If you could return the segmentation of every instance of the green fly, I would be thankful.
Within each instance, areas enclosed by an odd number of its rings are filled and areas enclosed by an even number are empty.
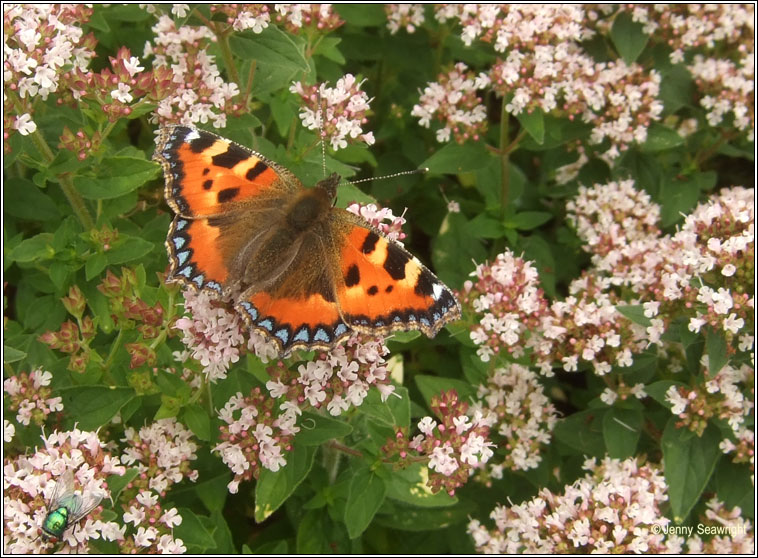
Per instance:
[[[102,500],[102,496],[91,494],[82,495],[74,491],[74,478],[71,470],[67,470],[57,481],[52,495],[47,505],[47,514],[42,524],[42,535],[43,539],[55,542],[61,539],[65,532],[93,510]]]

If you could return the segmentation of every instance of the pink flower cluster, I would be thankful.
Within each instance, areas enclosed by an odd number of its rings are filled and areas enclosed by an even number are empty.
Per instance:
[[[184,292],[184,307],[189,316],[178,319],[175,324],[175,328],[182,332],[182,341],[188,350],[174,356],[182,363],[189,357],[199,361],[205,373],[210,381],[214,382],[225,378],[229,366],[239,360],[240,350],[244,342],[244,323],[237,313],[229,310],[228,305],[224,304],[206,291],[198,291],[188,287]]]
[[[754,43],[755,31],[755,6],[751,4],[737,5],[703,4],[681,4],[677,5],[639,5],[625,9],[631,10],[635,20],[643,23],[647,32],[665,42],[673,50],[670,56],[673,63],[686,63],[701,96],[699,103],[706,111],[706,118],[710,126],[731,126],[744,136],[748,143],[754,141],[755,115],[754,99],[755,75]]]
[[[266,396],[259,388],[255,388],[247,398],[239,392],[233,396],[229,400],[219,412],[219,417],[225,424],[220,427],[220,443],[213,448],[214,452],[219,453],[223,461],[235,475],[233,480],[227,485],[230,493],[237,493],[240,482],[258,478],[261,467],[275,472],[286,464],[285,452],[292,451],[291,440],[299,430],[295,423],[300,412],[298,407],[288,402],[280,406],[281,412],[277,415],[275,409],[275,400]]]
[[[486,383],[479,386],[475,402],[469,413],[480,413],[491,424],[492,440],[498,448],[507,450],[503,460],[495,463],[494,458],[489,460],[483,479],[488,483],[490,478],[501,479],[504,470],[518,471],[536,468],[542,460],[541,449],[550,442],[551,433],[557,421],[557,412],[546,396],[536,374],[523,365],[511,364],[506,367],[496,368],[491,374]]]
[[[332,8],[332,4],[275,4],[276,18],[276,22],[283,25],[289,32],[296,34],[305,28],[312,28],[322,32],[331,32],[345,23]]]
[[[492,264],[480,264],[471,275],[476,277],[476,283],[466,280],[460,299],[462,305],[471,309],[477,315],[476,324],[472,327],[471,338],[478,346],[477,354],[484,363],[504,349],[516,358],[521,357],[530,337],[529,332],[538,329],[547,310],[547,302],[539,285],[537,269],[530,263],[513,255],[510,250],[498,255]]]
[[[478,552],[500,554],[533,553],[561,554],[570,553],[675,553],[681,552],[683,539],[676,536],[667,536],[662,532],[669,522],[663,512],[668,496],[662,471],[652,465],[640,465],[632,458],[622,461],[606,458],[598,466],[593,458],[585,462],[586,476],[565,487],[562,493],[554,493],[544,487],[536,497],[522,504],[496,507],[489,516],[495,523],[494,529],[487,528],[477,519],[472,519],[467,526]]]
[[[404,29],[407,33],[413,33],[417,27],[423,24],[425,20],[424,13],[424,4],[385,4],[384,7],[387,18],[387,26],[391,34],[396,34],[400,29]]]
[[[208,54],[208,46],[216,39],[211,29],[205,26],[194,27],[185,25],[178,27],[172,18],[163,14],[152,28],[155,38],[154,43],[145,43],[144,58],[154,57],[153,67],[157,69],[163,68],[170,69],[173,89],[160,100],[153,116],[155,122],[162,124],[177,123],[188,125],[212,123],[215,128],[222,128],[226,126],[227,116],[239,114],[243,109],[238,98],[240,92],[237,84],[224,81],[212,55]]]
[[[236,31],[252,30],[255,33],[261,33],[263,29],[267,28],[270,21],[269,7],[264,4],[215,4],[210,6],[210,10],[212,14],[223,14],[227,18],[226,22]]]
[[[363,218],[380,231],[388,238],[402,244],[402,240],[407,236],[402,230],[402,226],[405,224],[406,220],[403,216],[395,216],[390,208],[378,208],[375,204],[371,203],[366,205],[355,203],[346,206],[346,210],[355,214]],[[383,221],[389,221],[387,224]]]
[[[54,550],[54,544],[41,537],[41,526],[48,512],[47,505],[55,490],[56,485],[68,470],[73,474],[75,490],[87,501],[97,501],[111,496],[106,481],[109,475],[123,475],[126,469],[108,452],[96,433],[75,429],[67,432],[55,431],[47,437],[43,436],[44,448],[36,450],[29,455],[20,455],[14,458],[3,458],[3,507],[4,553],[46,553]],[[89,516],[78,523],[75,529],[68,529],[62,537],[63,549],[71,553],[86,553],[88,549],[88,540],[101,538],[113,541],[123,539],[123,532],[117,523],[99,519],[102,507],[94,509]]]
[[[23,135],[33,133],[37,126],[33,119],[33,104],[37,97],[45,101],[51,93],[58,91],[62,74],[70,68],[85,70],[94,54],[96,40],[92,34],[85,35],[81,26],[88,23],[93,8],[83,5],[51,4],[3,4],[4,29],[3,68],[6,88],[4,115],[4,140],[8,139],[14,129]]]
[[[389,352],[381,340],[362,334],[355,333],[344,343],[327,352],[320,351],[314,360],[298,365],[297,370],[285,367],[283,361],[267,369],[271,379],[265,384],[270,396],[276,399],[285,398],[280,408],[284,411],[291,407],[302,409],[312,407],[317,409],[324,408],[333,416],[338,416],[354,407],[360,406],[372,387],[378,389],[384,402],[393,393],[394,388],[390,383],[390,376],[384,356]]]
[[[508,48],[530,48],[536,45],[552,43],[580,42],[591,38],[595,32],[588,26],[589,16],[583,7],[577,5],[555,4],[445,4],[435,6],[435,18],[442,23],[452,19],[457,20],[462,29],[461,38],[466,45],[470,45],[476,39],[493,44],[495,51],[503,52]]]
[[[138,470],[139,475],[131,484],[129,488],[143,490],[148,489],[163,496],[172,485],[180,482],[185,478],[195,481],[198,475],[196,470],[191,469],[191,462],[197,459],[196,452],[198,448],[190,431],[174,418],[159,419],[152,424],[143,427],[138,431],[131,427],[125,427],[125,436],[122,440],[127,446],[120,458],[122,463]]]
[[[706,555],[751,554],[755,546],[754,528],[750,521],[742,517],[742,511],[738,506],[729,511],[723,503],[715,497],[706,503],[707,509],[702,517],[698,533],[688,538],[686,542],[688,553]],[[704,535],[709,535],[703,541],[700,532]]]
[[[418,104],[413,107],[411,115],[419,118],[419,125],[430,128],[432,120],[442,122],[442,127],[437,130],[436,135],[438,142],[448,142],[452,136],[459,144],[469,139],[478,140],[487,128],[487,110],[476,92],[490,85],[490,79],[484,72],[476,75],[463,63],[459,62],[451,69],[440,74],[437,82],[429,83],[422,93]]]
[[[59,412],[63,410],[62,397],[51,397],[53,390],[49,387],[52,379],[52,373],[38,369],[28,373],[23,372],[18,375],[11,376],[4,380],[4,390],[9,396],[6,401],[11,411],[17,411],[16,420],[27,427],[32,421],[39,426],[43,425],[50,414],[54,412]]]
[[[162,504],[157,493],[150,490],[140,490],[135,497],[124,505],[125,512],[123,514],[124,526],[122,530],[123,539],[119,543],[119,550],[121,554],[134,554],[138,553],[153,554],[179,554],[187,551],[182,539],[175,538],[173,534],[173,528],[183,522],[176,508],[166,509]],[[125,535],[128,527],[129,534]]]
[[[290,91],[301,98],[302,107],[299,114],[302,123],[307,129],[319,131],[335,151],[347,147],[349,140],[359,140],[371,146],[375,141],[372,132],[363,132],[362,128],[368,121],[366,117],[370,101],[366,93],[360,89],[364,81],[358,82],[352,74],[347,74],[337,81],[335,87],[329,87],[324,83],[308,86],[299,81],[292,84]]]
[[[671,405],[671,412],[678,417],[677,427],[686,428],[701,436],[710,419],[720,419],[731,427],[734,438],[754,444],[754,433],[745,440],[746,430],[749,426],[745,421],[754,411],[754,403],[750,395],[754,392],[754,378],[753,369],[746,364],[734,366],[727,364],[717,371],[711,371],[708,366],[708,358],[706,354],[703,358],[703,368],[702,383],[689,387],[672,385],[666,393],[666,399]],[[728,437],[724,439],[724,449],[734,449],[731,441]],[[755,456],[749,456],[752,465]]]
[[[413,462],[425,461],[429,470],[429,479],[427,483],[433,493],[444,490],[453,497],[456,489],[464,485],[475,470],[483,467],[493,455],[494,444],[489,439],[491,425],[495,417],[487,417],[477,410],[469,410],[469,405],[465,401],[460,401],[455,390],[450,390],[432,398],[430,406],[439,423],[430,416],[423,417],[416,425],[420,433],[410,440],[403,429],[398,429],[394,439],[390,439],[382,449],[384,454],[392,457],[395,466],[404,467]]]
[[[637,191],[629,180],[581,189],[578,197],[567,205],[570,220],[593,257],[593,267],[569,285],[569,298],[548,305],[536,281],[536,270],[506,251],[491,265],[480,265],[474,273],[479,282],[466,284],[461,299],[478,317],[470,335],[477,344],[480,358],[487,360],[504,348],[517,357],[526,349],[533,349],[532,359],[545,375],[558,363],[567,371],[577,370],[580,361],[591,364],[598,375],[608,374],[612,366],[630,366],[634,355],[652,344],[663,346],[662,336],[671,320],[682,315],[688,317],[690,330],[697,332],[706,325],[726,336],[727,344],[740,352],[752,350],[754,340],[752,335],[754,298],[739,285],[749,284],[753,275],[754,243],[753,190],[736,187],[724,191],[694,209],[677,234],[661,236],[656,225],[659,210],[646,194]],[[648,325],[641,325],[622,316],[618,306],[641,306]]]

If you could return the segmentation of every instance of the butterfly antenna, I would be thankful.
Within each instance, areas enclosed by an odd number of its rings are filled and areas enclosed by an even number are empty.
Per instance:
[[[322,160],[322,168],[323,176],[326,177],[327,173],[326,164],[325,141],[324,116],[325,113],[323,101],[321,93],[321,87],[318,88],[318,107],[319,105],[318,114],[319,132]]]
[[[376,177],[367,178],[356,180],[351,181],[352,184],[355,184],[377,180],[388,179],[406,175],[410,175],[423,174],[428,172],[429,168],[422,168],[408,171],[404,171],[382,176]]]

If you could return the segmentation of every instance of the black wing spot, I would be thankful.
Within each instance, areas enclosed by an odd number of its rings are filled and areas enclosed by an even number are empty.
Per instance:
[[[345,277],[345,285],[348,287],[352,287],[356,285],[360,282],[360,273],[359,269],[357,265],[354,264],[350,266]]]
[[[240,189],[238,188],[226,188],[217,193],[217,197],[218,203],[224,203],[230,201],[236,197],[239,193]]]
[[[208,168],[204,168],[202,174],[203,176],[207,175],[210,171],[210,169]]]
[[[213,164],[219,166],[230,169],[234,167],[239,163],[249,158],[251,154],[241,147],[234,144],[230,144],[224,153],[220,153],[212,157]]]
[[[393,285],[389,285],[385,288],[385,292],[387,293],[391,293],[393,289]]]
[[[261,161],[258,161],[254,166],[247,171],[246,176],[247,180],[254,181],[257,177],[268,169],[268,166]]]
[[[433,287],[434,283],[431,276],[428,272],[422,272],[418,276],[414,290],[415,293],[422,296],[431,296],[433,293]]]
[[[209,190],[212,188],[213,184],[213,180],[206,180],[203,184],[203,189],[205,190]]]
[[[361,249],[364,254],[369,254],[373,252],[380,237],[371,230],[366,237],[361,248]]]
[[[377,286],[375,285],[374,285],[369,288],[368,288],[366,292],[371,296],[373,296],[377,294],[379,290]]]
[[[200,134],[200,136],[189,143],[190,148],[192,152],[197,154],[201,153],[211,146],[215,143],[217,139],[215,136],[208,134]]]
[[[383,267],[392,278],[396,280],[401,280],[405,278],[405,269],[406,263],[410,260],[410,256],[391,243],[388,243],[387,257],[384,263]]]

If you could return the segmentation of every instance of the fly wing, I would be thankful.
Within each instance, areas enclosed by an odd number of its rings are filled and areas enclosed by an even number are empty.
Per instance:
[[[70,498],[73,494],[74,490],[74,485],[73,472],[68,468],[56,481],[53,492],[48,502],[47,507],[48,511],[54,510],[60,507],[64,499]]]
[[[68,524],[74,524],[87,515],[96,507],[98,506],[102,499],[102,495],[88,492],[80,496],[79,494],[74,494],[74,500],[69,508],[71,516]]]

